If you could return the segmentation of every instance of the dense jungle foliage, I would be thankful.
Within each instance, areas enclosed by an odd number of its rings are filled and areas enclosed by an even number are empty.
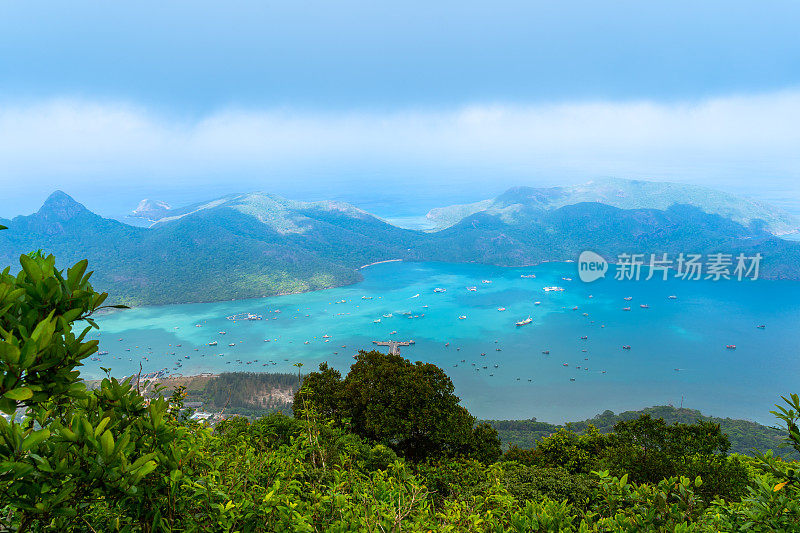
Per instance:
[[[800,526],[800,488],[796,464],[778,460],[769,452],[749,457],[726,454],[731,443],[716,423],[672,424],[647,416],[619,423],[606,435],[589,427],[582,435],[563,429],[539,441],[535,449],[516,448],[501,456],[496,430],[475,420],[459,403],[449,379],[440,368],[374,352],[363,352],[345,378],[324,365],[305,379],[294,403],[294,417],[275,413],[254,421],[235,416],[212,428],[189,421],[183,406],[185,392],[179,387],[168,396],[146,401],[129,380],[104,379],[98,388],[89,391],[79,379],[80,362],[97,350],[97,342],[85,340],[94,314],[107,297],[92,290],[85,260],[64,272],[56,270],[54,256],[22,256],[20,273],[0,272],[0,409],[11,418],[0,418],[0,529],[19,531],[724,531],[796,531]],[[776,412],[794,449],[800,450],[800,397],[792,394]],[[73,330],[77,320],[88,320],[86,330]]]

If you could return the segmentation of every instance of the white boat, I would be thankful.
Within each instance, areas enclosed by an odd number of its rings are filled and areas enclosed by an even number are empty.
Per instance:
[[[519,276],[522,278],[536,278],[536,275],[534,274],[524,274]]]
[[[467,290],[470,291],[477,291],[477,287],[473,286],[469,287],[467,287]]]
[[[391,318],[393,316],[392,313],[387,313],[389,314],[384,314],[383,317],[386,318]]]
[[[446,292],[446,290],[445,288],[441,288],[437,287],[438,288],[434,288],[433,292],[438,293],[442,293]]]
[[[380,323],[381,321],[380,317],[379,319],[377,319],[373,320],[373,323]]]
[[[417,298],[421,295],[418,293],[413,296],[410,298]]]
[[[482,280],[482,283],[486,284],[490,284],[493,282],[490,280]]]
[[[677,296],[675,295],[671,295],[667,297],[669,298],[667,299],[677,299]]]
[[[546,292],[559,291],[564,291],[565,289],[561,287],[555,286],[550,286],[549,287],[545,287],[542,289]]]
[[[207,344],[210,346],[215,346],[219,343],[216,341],[211,341],[211,342]]]
[[[505,307],[501,307],[496,310],[500,311],[506,311],[506,308]]]
[[[458,317],[459,320],[463,320],[467,318],[465,315],[462,315]]]
[[[536,301],[535,303],[534,301],[534,305],[540,305],[541,303],[540,301]]]
[[[515,325],[518,326],[522,326],[530,324],[532,322],[532,318],[530,317],[527,318],[521,321],[516,322]]]

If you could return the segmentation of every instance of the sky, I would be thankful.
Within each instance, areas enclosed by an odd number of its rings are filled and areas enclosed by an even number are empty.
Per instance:
[[[796,28],[800,5],[793,1],[760,3],[729,1],[402,2],[396,5],[373,2],[78,2],[3,2],[0,6],[0,218],[34,212],[50,192],[59,188],[104,216],[122,217],[144,197],[181,205],[229,193],[262,190],[300,199],[340,198],[384,215],[418,215],[435,206],[492,197],[512,185],[552,186],[608,177],[665,180],[705,185],[772,202],[800,215],[800,33]]]

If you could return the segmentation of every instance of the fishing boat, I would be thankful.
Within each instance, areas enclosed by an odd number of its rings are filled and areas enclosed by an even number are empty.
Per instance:
[[[515,325],[519,327],[520,326],[524,326],[529,324],[532,322],[532,318],[531,317],[527,317],[527,318],[521,321],[516,322]]]
[[[390,335],[398,334],[397,333],[396,329],[395,331],[392,331],[391,330]]]

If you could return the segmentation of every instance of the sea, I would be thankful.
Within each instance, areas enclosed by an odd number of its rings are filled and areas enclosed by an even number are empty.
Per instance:
[[[782,395],[800,391],[800,283],[791,281],[662,279],[660,274],[648,280],[615,280],[613,264],[606,276],[590,284],[579,281],[576,263],[546,263],[526,268],[508,268],[471,264],[388,262],[362,268],[364,281],[349,286],[286,296],[220,302],[141,307],[98,315],[98,328],[87,337],[100,339],[101,354],[86,360],[80,374],[88,380],[103,377],[107,369],[117,377],[157,371],[186,375],[227,372],[311,372],[323,361],[346,374],[358,350],[381,349],[373,341],[414,341],[400,348],[402,357],[439,365],[449,375],[464,406],[480,419],[532,419],[556,423],[587,418],[607,410],[617,412],[664,404],[700,409],[704,414],[773,423],[771,411]],[[260,320],[241,319],[247,313],[261,316]],[[564,291],[544,291],[554,285]],[[514,325],[529,317],[528,325]]]

